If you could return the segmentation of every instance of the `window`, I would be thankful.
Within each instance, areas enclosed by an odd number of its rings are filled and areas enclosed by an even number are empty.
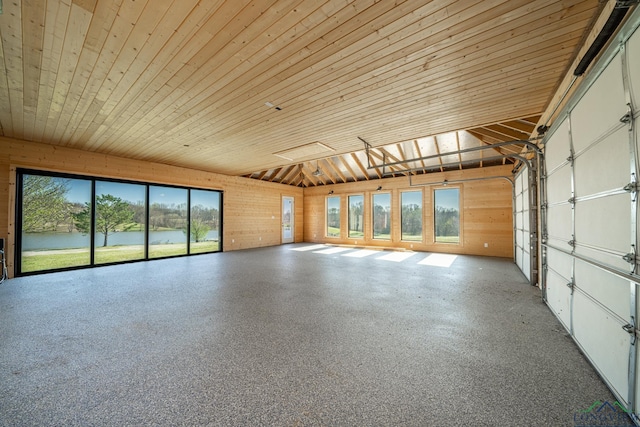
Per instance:
[[[423,219],[423,195],[422,191],[407,191],[405,192],[401,192],[401,240],[406,241],[422,241]]]
[[[363,226],[364,200],[364,196],[360,195],[348,196],[349,204],[348,209],[348,237],[364,237]]]
[[[459,243],[460,239],[460,222],[459,199],[459,189],[453,188],[451,189],[438,189],[434,190],[435,222],[435,241],[443,243]]]
[[[340,202],[341,198],[338,196],[333,196],[331,197],[327,197],[326,206],[326,227],[327,225],[326,234],[327,237],[340,237]]]
[[[16,206],[17,242],[16,274],[20,274],[180,255],[220,251],[222,192],[213,190],[203,190],[100,179],[34,171],[18,170],[18,202]]]
[[[201,190],[191,190],[190,205],[190,253],[197,253],[214,252],[219,250],[220,203],[220,195],[218,192]]]
[[[391,197],[389,193],[385,193],[381,194],[374,194],[373,197],[373,239],[379,239],[390,240],[390,234],[391,220],[390,216],[391,208]]]
[[[149,258],[187,254],[188,192],[187,189],[181,188],[158,186],[149,186],[149,203],[150,207],[149,222]]]
[[[94,203],[95,219],[95,233],[94,237],[95,257],[95,264],[145,259],[146,189],[144,185],[131,184],[118,182],[96,181],[96,195]],[[86,233],[90,233],[90,211],[83,220],[76,222],[76,226]]]
[[[22,272],[31,272],[91,265],[91,239],[90,230],[82,230],[75,225],[85,214],[89,223],[91,222],[92,196],[92,182],[89,180],[31,174],[23,174],[18,176],[20,187],[17,218],[20,229],[18,269]]]

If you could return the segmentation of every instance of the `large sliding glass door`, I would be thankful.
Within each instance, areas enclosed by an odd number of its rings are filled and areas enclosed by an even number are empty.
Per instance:
[[[188,194],[188,190],[183,188],[176,188],[160,186],[149,186],[149,193],[150,212],[149,219],[149,258],[187,254]]]
[[[17,235],[20,241],[19,250],[21,272],[29,272],[91,265],[91,240],[90,235],[83,233],[75,226],[76,220],[84,211],[91,215],[92,203],[92,184],[90,180],[28,174],[23,174],[18,181],[21,188],[21,202],[19,206],[18,222],[20,229]]]
[[[220,193],[211,191],[191,190],[190,205],[190,253],[198,253],[219,251],[220,224]]]
[[[183,255],[221,251],[221,237],[222,193],[218,191],[99,179],[34,171],[19,170],[17,176],[18,185],[16,274],[22,274]]]
[[[104,181],[96,181],[95,214],[95,232],[94,243],[95,251],[94,255],[96,264],[109,263],[145,259],[146,190],[144,185]],[[85,226],[86,232],[90,232],[90,224],[88,221]]]

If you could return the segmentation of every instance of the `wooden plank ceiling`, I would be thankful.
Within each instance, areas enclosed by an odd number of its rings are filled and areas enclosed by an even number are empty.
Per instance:
[[[382,170],[367,168],[362,139],[371,144],[373,158],[403,160],[468,144],[487,144],[525,134],[547,106],[592,23],[603,6],[600,0],[252,0],[5,0],[0,18],[0,135],[15,138],[228,174],[306,186],[384,176]]]

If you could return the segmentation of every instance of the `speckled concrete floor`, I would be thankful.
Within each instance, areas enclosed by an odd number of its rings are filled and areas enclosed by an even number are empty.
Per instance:
[[[509,260],[461,256],[428,257],[427,253],[368,252],[301,244],[155,261],[13,279],[0,286],[0,425],[22,426],[51,425],[140,425],[299,426],[303,425],[386,426],[573,425],[574,414],[598,400],[615,400],[542,301],[537,290],[529,285]]]

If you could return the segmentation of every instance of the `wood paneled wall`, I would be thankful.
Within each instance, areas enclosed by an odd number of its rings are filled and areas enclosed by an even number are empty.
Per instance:
[[[17,167],[109,178],[219,190],[223,191],[223,251],[277,245],[281,243],[281,200],[283,196],[294,196],[295,222],[295,242],[303,241],[303,189],[276,183],[269,183],[241,177],[236,177],[148,162],[134,160],[0,137],[0,237],[7,238],[7,266],[12,276],[14,261],[15,231],[15,174]]]
[[[512,165],[486,168],[465,170],[414,176],[411,187],[408,177],[330,185],[304,189],[304,210],[305,214],[304,241],[311,242],[367,246],[404,248],[414,250],[505,257],[513,257],[513,240],[512,185],[504,178],[490,179],[485,178],[500,176],[512,177]],[[437,188],[460,188],[460,226],[461,240],[459,244],[434,242],[433,223],[433,190]],[[401,242],[400,215],[400,191],[423,189],[423,242]],[[377,192],[377,186],[382,186],[381,192],[391,193],[391,240],[372,239],[372,195]],[[347,221],[348,195],[363,194],[365,199],[364,216],[364,238],[348,238]],[[341,196],[341,237],[326,237],[326,199],[333,190],[332,196]],[[450,184],[446,187],[441,184],[446,179]]]

